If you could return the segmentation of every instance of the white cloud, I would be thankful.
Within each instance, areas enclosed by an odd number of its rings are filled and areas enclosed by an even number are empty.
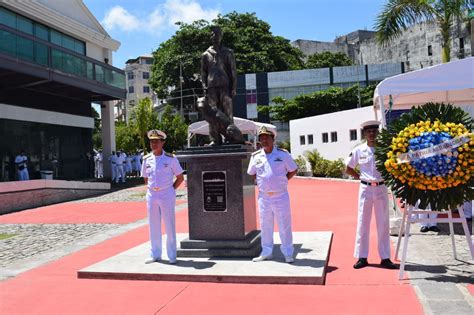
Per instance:
[[[115,6],[107,12],[102,22],[105,28],[109,30],[112,30],[116,28],[120,29],[124,31],[129,31],[138,30],[140,27],[140,20],[125,9],[120,6]]]
[[[148,31],[152,33],[156,33],[162,26],[165,22],[166,18],[163,14],[159,8],[157,8],[151,12],[147,18],[147,22],[144,26]]]
[[[177,22],[191,23],[196,20],[202,19],[210,21],[215,18],[216,18],[220,11],[216,9],[203,9],[199,3],[193,0],[167,0],[164,5],[164,9],[166,13],[168,25],[173,26]]]
[[[134,15],[121,6],[115,6],[106,13],[102,23],[107,30],[117,29],[128,32],[133,31],[145,31],[152,34],[160,34],[166,28],[176,28],[175,22],[193,23],[193,21],[202,19],[210,21],[219,15],[219,9],[205,9],[195,0],[166,0],[166,2],[160,5],[150,12],[142,16]]]

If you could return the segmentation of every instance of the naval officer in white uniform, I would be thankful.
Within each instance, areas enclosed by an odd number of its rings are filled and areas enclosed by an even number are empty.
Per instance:
[[[249,175],[256,176],[257,183],[259,190],[258,201],[260,218],[262,251],[260,255],[252,260],[256,262],[272,259],[273,243],[274,217],[276,219],[279,230],[279,234],[281,241],[280,251],[284,254],[286,263],[294,263],[293,256],[294,252],[291,222],[291,213],[289,196],[287,188],[288,182],[297,172],[297,165],[287,151],[274,146],[274,141],[275,135],[268,129],[263,125],[258,131],[258,139],[263,148],[253,153],[247,171]]]
[[[144,179],[147,186],[147,195],[146,195],[151,247],[151,258],[144,263],[152,263],[161,260],[162,246],[161,219],[163,220],[167,236],[167,254],[170,264],[175,264],[177,260],[175,217],[175,208],[176,194],[175,189],[184,181],[183,171],[176,157],[171,154],[164,151],[163,147],[166,138],[166,134],[159,130],[150,130],[148,136],[152,152],[144,157],[141,171],[141,175]],[[174,176],[176,178],[173,183]]]
[[[358,218],[354,256],[358,259],[353,268],[358,269],[368,266],[368,262],[370,226],[373,207],[375,213],[378,239],[378,251],[381,259],[380,266],[390,269],[395,269],[398,267],[392,263],[390,259],[389,215],[388,198],[388,191],[381,175],[376,168],[375,161],[375,144],[379,129],[380,121],[372,120],[360,124],[367,141],[353,149],[346,161],[346,173],[359,180],[360,179],[358,210]],[[360,174],[355,170],[358,165],[360,169]]]

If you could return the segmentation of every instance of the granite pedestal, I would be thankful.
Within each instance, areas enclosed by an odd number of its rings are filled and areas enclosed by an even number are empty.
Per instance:
[[[246,173],[252,151],[252,147],[241,145],[227,145],[212,147],[199,147],[177,152],[177,156],[180,161],[186,163],[188,195],[189,229],[189,238],[182,241],[177,257],[257,257],[261,250],[260,234],[257,230],[255,196],[255,186],[252,178]]]

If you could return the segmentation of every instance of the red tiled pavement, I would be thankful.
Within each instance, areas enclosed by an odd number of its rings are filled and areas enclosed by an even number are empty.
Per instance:
[[[73,254],[0,283],[0,313],[5,314],[155,314],[275,314],[422,314],[422,309],[413,289],[408,283],[397,281],[397,271],[377,268],[351,269],[355,260],[352,256],[356,218],[357,185],[352,183],[321,181],[291,180],[290,189],[294,231],[330,230],[335,232],[329,264],[330,269],[325,286],[295,285],[264,285],[170,282],[102,280],[77,279],[76,274],[78,270],[147,241],[147,228],[142,227]],[[187,211],[177,213],[177,228],[179,232],[187,232]],[[377,262],[375,226],[372,226],[370,261]],[[112,203],[114,209],[126,209],[128,204]],[[128,212],[119,211],[124,216],[134,217]],[[31,210],[31,214],[42,209]]]

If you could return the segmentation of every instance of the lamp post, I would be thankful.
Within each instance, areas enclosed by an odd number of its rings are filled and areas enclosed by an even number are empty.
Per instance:
[[[180,115],[184,120],[183,103],[183,89],[182,84],[183,86],[182,66],[182,64],[180,61],[180,74],[179,78],[180,84]]]

